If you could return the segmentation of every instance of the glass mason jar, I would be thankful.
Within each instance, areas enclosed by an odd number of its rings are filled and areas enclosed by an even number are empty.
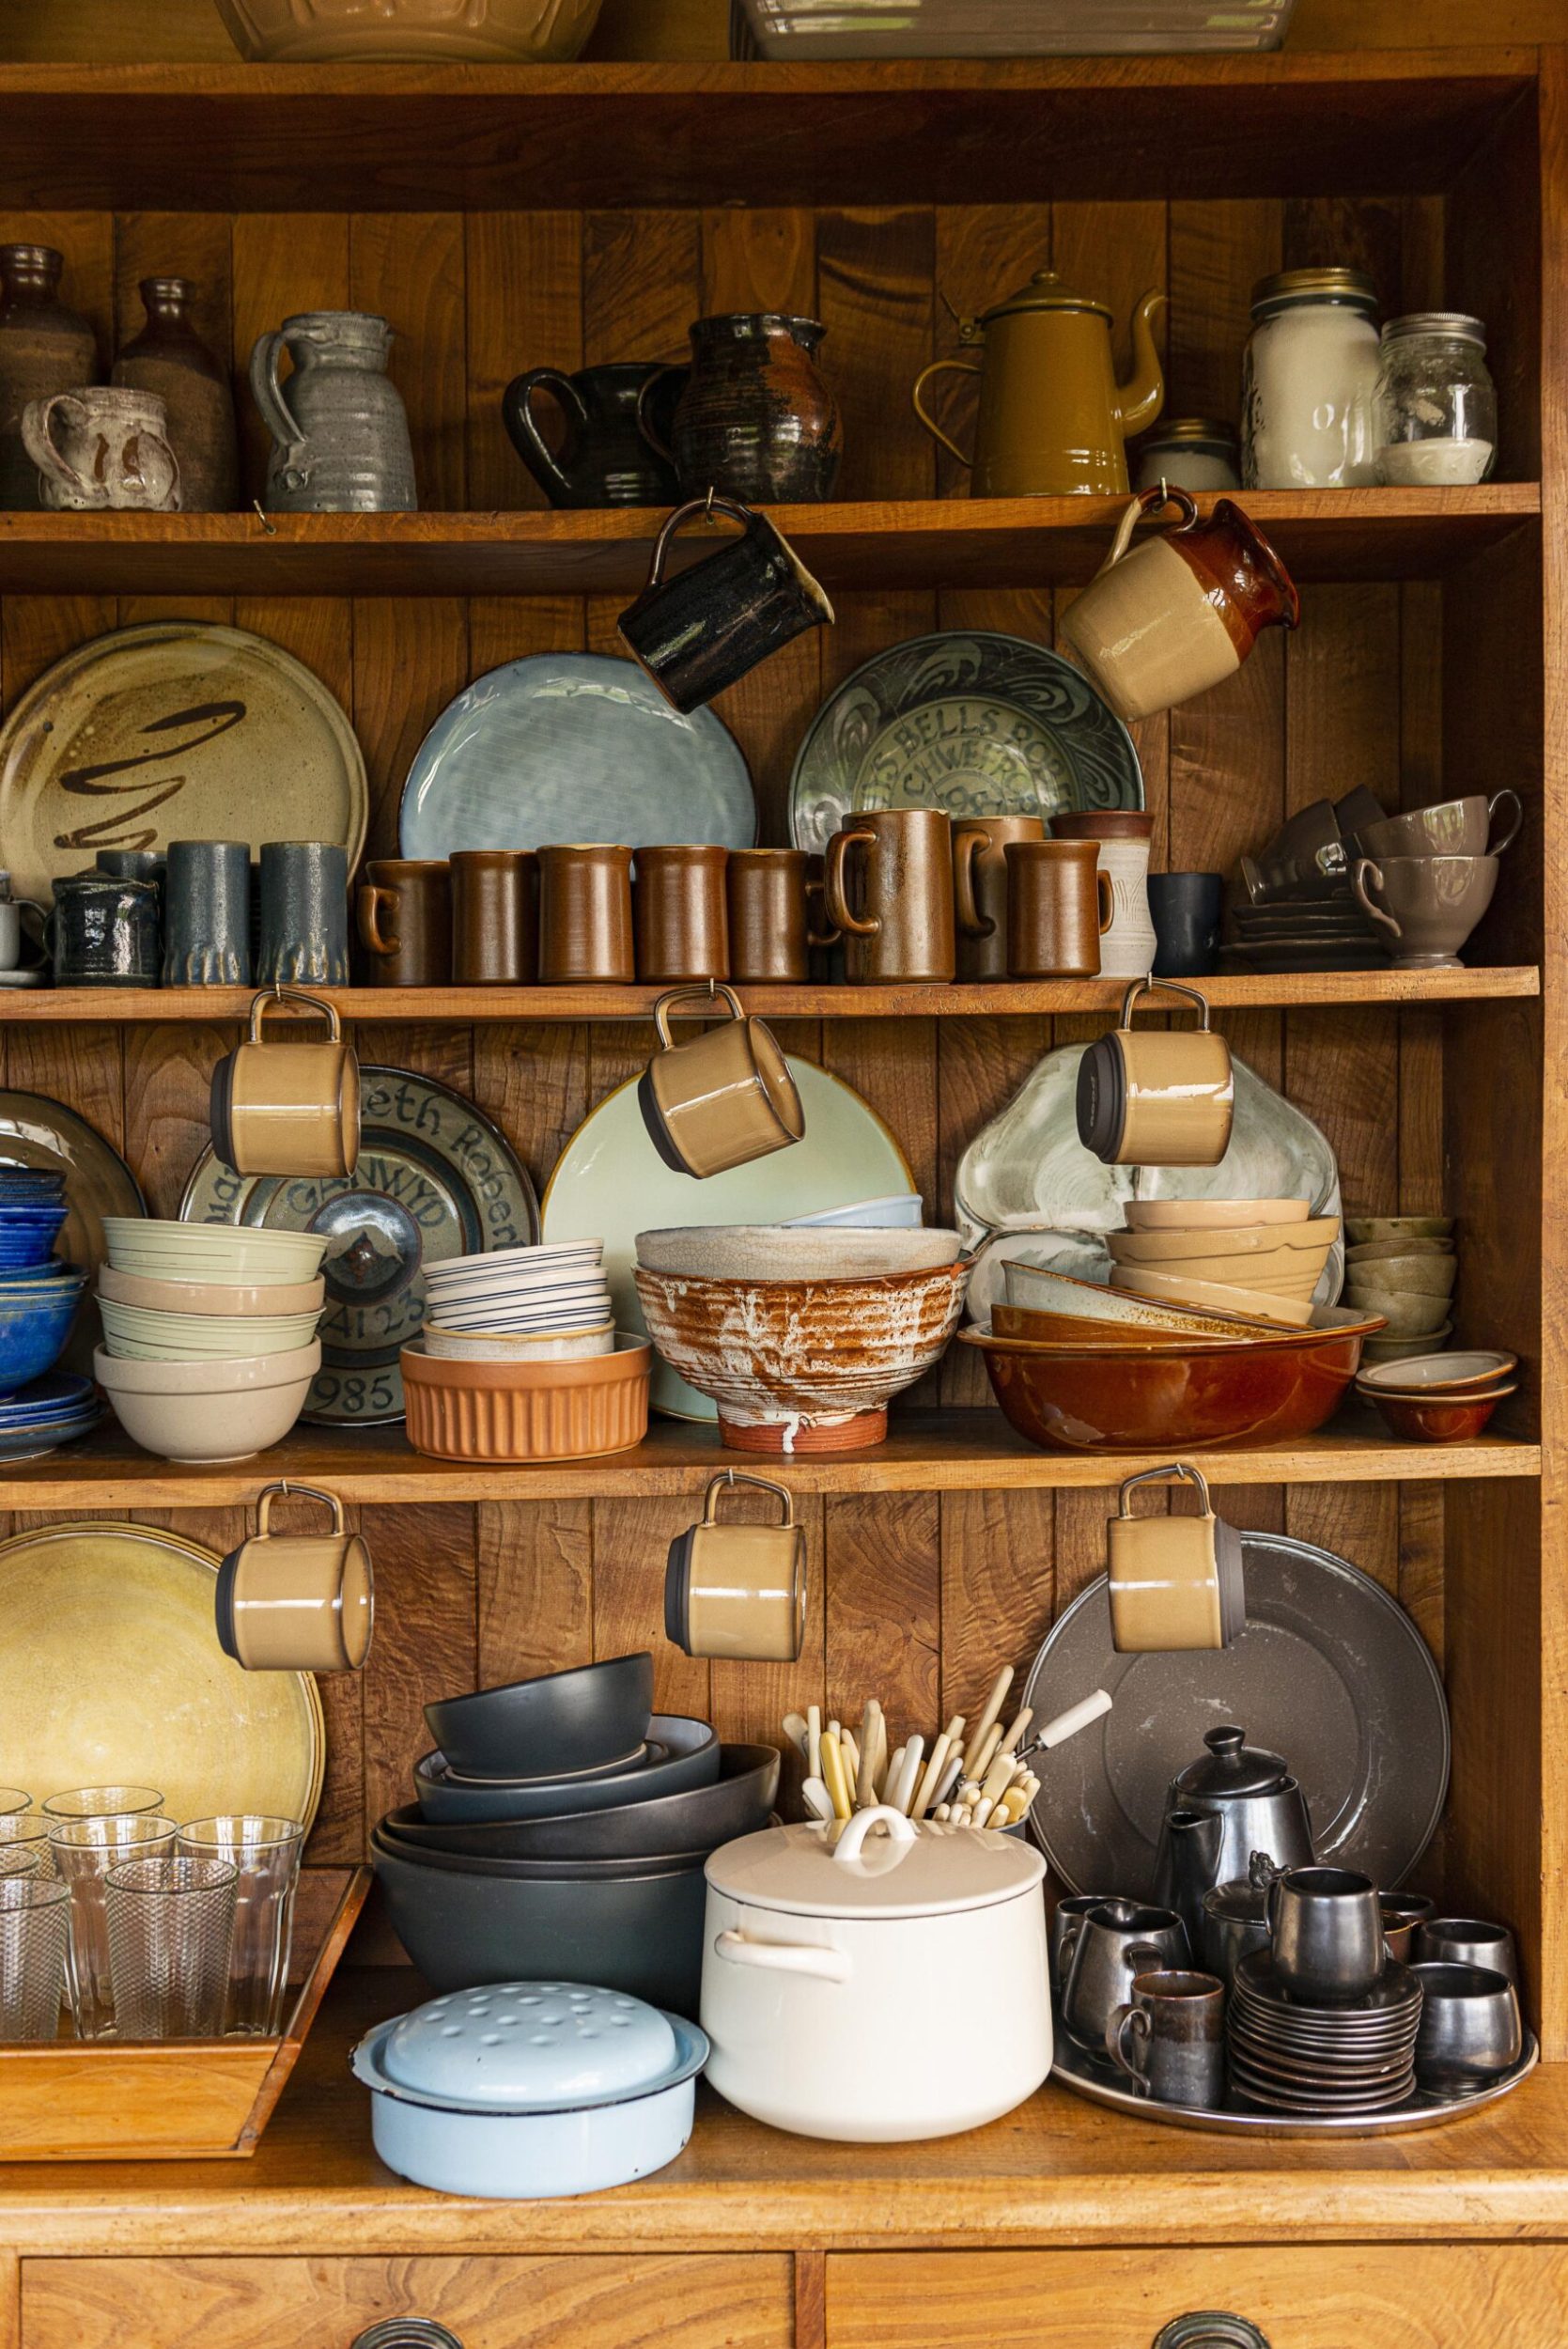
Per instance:
[[[1497,402],[1494,383],[1486,366],[1484,327],[1481,320],[1461,313],[1417,313],[1389,321],[1383,327],[1381,359],[1374,397],[1374,448],[1377,481],[1391,485],[1449,485],[1479,483],[1492,473],[1497,454]]]
[[[1140,443],[1134,488],[1140,490],[1157,486],[1162,479],[1195,492],[1233,490],[1240,487],[1235,433],[1228,425],[1213,419],[1192,417],[1164,420]]]
[[[1361,487],[1374,482],[1373,397],[1379,361],[1375,288],[1368,275],[1354,270],[1326,267],[1283,272],[1261,280],[1254,288],[1251,308],[1253,327],[1245,361],[1242,426],[1242,474],[1247,488]]]

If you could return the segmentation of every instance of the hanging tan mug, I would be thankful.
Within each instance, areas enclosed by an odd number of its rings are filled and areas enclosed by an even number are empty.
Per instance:
[[[660,1046],[639,1081],[639,1100],[646,1128],[662,1160],[674,1170],[704,1179],[795,1143],[804,1136],[804,1110],[783,1051],[764,1021],[747,1015],[739,999],[727,985],[713,983],[673,989],[657,1000],[654,1016]],[[715,1007],[722,997],[729,1018],[679,1046],[674,1043],[670,1024],[673,1006],[686,1001]]]
[[[1152,977],[1134,981],[1124,996],[1120,1026],[1086,1049],[1079,1063],[1077,1092],[1079,1139],[1105,1164],[1217,1166],[1229,1147],[1234,1108],[1234,1072],[1226,1040],[1210,1031],[1208,1000],[1196,988]],[[1130,1019],[1139,996],[1157,988],[1184,997],[1200,1009],[1199,1031],[1133,1031]]]
[[[1266,538],[1234,502],[1222,498],[1203,521],[1187,491],[1162,484],[1133,498],[1124,513],[1109,555],[1094,581],[1077,597],[1060,622],[1060,636],[1124,722],[1129,723],[1184,702],[1234,675],[1250,656],[1264,627],[1298,625],[1301,608],[1296,585]],[[1178,526],[1132,542],[1134,526],[1170,503],[1184,516]]]
[[[265,1486],[259,1498],[257,1532],[225,1558],[218,1576],[215,1605],[217,1636],[225,1654],[249,1671],[359,1672],[368,1657],[373,1632],[374,1598],[370,1555],[362,1536],[347,1532],[342,1501],[329,1493],[282,1481]],[[317,1500],[333,1512],[331,1534],[272,1534],[270,1529],[271,1505],[277,1496]]]
[[[1242,1546],[1240,1532],[1213,1513],[1206,1482],[1197,1467],[1178,1462],[1150,1469],[1126,1480],[1120,1488],[1118,1513],[1108,1524],[1110,1605],[1114,1646],[1118,1653],[1182,1652],[1225,1648],[1246,1625]],[[1172,1477],[1192,1483],[1198,1490],[1202,1513],[1133,1517],[1128,1500],[1137,1486]]]
[[[690,1657],[794,1663],[800,1656],[804,1636],[807,1587],[806,1542],[803,1530],[795,1523],[789,1491],[765,1479],[730,1470],[712,1479],[706,1488],[703,1519],[676,1537],[669,1550],[665,1587],[665,1636]],[[777,1525],[719,1522],[717,1511],[723,1491],[744,1485],[774,1496],[783,1505],[783,1520]]]
[[[281,985],[253,999],[248,1039],[216,1064],[210,1084],[210,1119],[213,1148],[220,1161],[246,1175],[341,1176],[353,1170],[360,1147],[360,1084],[358,1061],[352,1047],[343,1041],[337,1010],[326,1001]],[[327,1020],[329,1039],[304,1042],[264,1037],[266,1012],[286,1005]]]

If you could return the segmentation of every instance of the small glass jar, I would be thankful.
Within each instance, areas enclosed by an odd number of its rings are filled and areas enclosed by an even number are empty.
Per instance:
[[[1145,436],[1140,445],[1134,487],[1139,490],[1157,487],[1162,479],[1195,492],[1240,488],[1236,437],[1229,426],[1216,420],[1193,417],[1166,420]]]
[[[1480,483],[1492,473],[1497,454],[1497,404],[1495,385],[1484,361],[1485,340],[1483,322],[1463,313],[1416,313],[1388,322],[1383,329],[1381,358],[1374,397],[1374,446],[1377,481],[1382,484],[1433,486]]]
[[[1251,302],[1253,328],[1246,354],[1242,424],[1242,474],[1246,487],[1285,489],[1371,485],[1374,481],[1373,400],[1380,355],[1375,288],[1364,272],[1327,266],[1280,272],[1258,282]]]

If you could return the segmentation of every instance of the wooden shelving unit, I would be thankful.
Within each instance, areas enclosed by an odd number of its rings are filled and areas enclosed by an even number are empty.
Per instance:
[[[1568,569],[1568,52],[1511,48],[1325,56],[830,68],[607,65],[543,70],[0,68],[0,232],[55,241],[106,347],[135,323],[137,278],[174,268],[204,284],[203,331],[241,373],[255,334],[310,306],[378,309],[392,319],[425,509],[411,517],[0,517],[0,688],[8,703],[82,640],[143,618],[192,614],[271,634],[311,665],[349,710],[371,773],[370,854],[394,853],[400,783],[429,723],[474,675],[532,651],[618,650],[614,617],[644,576],[655,516],[546,513],[502,432],[499,393],[525,366],[679,356],[692,317],[762,305],[820,316],[847,427],[841,499],[781,516],[839,610],[719,706],[753,767],[764,840],[783,840],[794,751],[821,698],[877,649],[942,628],[1052,637],[1059,610],[1103,553],[1112,508],[1094,500],[974,503],[908,414],[908,385],[970,316],[1048,261],[1126,316],[1147,286],[1164,288],[1170,412],[1233,412],[1250,283],[1277,267],[1348,259],[1374,271],[1390,311],[1460,307],[1484,316],[1504,422],[1500,480],[1468,491],[1261,492],[1245,500],[1309,589],[1300,634],[1269,636],[1236,681],[1138,729],[1157,866],[1229,871],[1298,807],[1365,784],[1393,807],[1512,786],[1527,817],[1466,971],[1220,977],[1211,990],[1238,1051],[1329,1137],[1349,1211],[1449,1212],[1460,1229],[1457,1338],[1519,1353],[1523,1389],[1504,1431],[1461,1448],[1399,1445],[1357,1413],[1299,1446],[1200,1455],[1239,1525],[1282,1528],[1359,1563],[1407,1606],[1444,1670],[1454,1736],[1449,1814],[1422,1880],[1454,1908],[1514,1922],[1546,2067],[1494,2114],[1395,2146],[1245,2146],[1129,2123],[1048,2092],[993,2131],[932,2148],[802,2147],[707,2103],[680,2165],[602,2202],[483,2207],[419,2197],[377,2170],[341,2057],[368,2007],[347,1990],[251,2174],[0,2176],[0,2342],[24,2349],[152,2349],[196,2331],[231,2349],[277,2334],[328,2349],[384,2313],[440,2315],[474,2349],[625,2340],[654,2308],[680,2349],[1138,2349],[1182,2307],[1235,2307],[1285,2349],[1339,2326],[1375,2349],[1503,2326],[1522,2349],[1558,2349],[1568,2302],[1568,1662],[1563,1412],[1568,1242],[1554,1200],[1564,1146]],[[988,1407],[981,1366],[960,1348],[877,1453],[784,1464],[812,1551],[812,1617],[798,1668],[694,1663],[661,1642],[660,1568],[720,1452],[713,1432],[668,1423],[619,1458],[491,1473],[417,1458],[397,1432],[303,1429],[264,1459],[194,1470],[154,1462],[113,1431],[6,1475],[0,1503],[17,1513],[165,1512],[226,1548],[260,1485],[279,1473],[342,1492],[376,1553],[380,1621],[367,1674],[327,1684],[332,1754],[315,1852],[341,1865],[407,1787],[428,1697],[650,1644],[665,1708],[709,1714],[730,1738],[771,1735],[790,1705],[852,1706],[872,1687],[913,1721],[962,1710],[1001,1657],[1021,1663],[1102,1562],[1108,1491],[1138,1460],[1031,1452]],[[789,1042],[855,1085],[898,1135],[934,1212],[949,1213],[957,1159],[1048,1050],[1103,1027],[1120,986],[749,989]],[[441,1078],[501,1124],[539,1186],[592,1103],[645,1058],[651,988],[344,990],[377,1058]],[[154,1213],[173,1215],[207,1132],[207,1082],[250,990],[0,994],[6,1083],[69,1102],[130,1159]],[[264,452],[245,415],[247,498]]]

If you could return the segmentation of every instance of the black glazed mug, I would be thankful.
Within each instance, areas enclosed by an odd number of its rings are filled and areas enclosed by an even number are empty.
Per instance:
[[[690,501],[669,515],[656,542],[646,587],[617,622],[622,640],[676,708],[685,714],[706,704],[809,628],[833,623],[833,609],[824,590],[802,565],[770,520],[735,501],[713,497]],[[683,523],[705,513],[722,514],[740,524],[742,534],[667,581],[664,574],[671,546]]]
[[[1188,871],[1148,876],[1148,900],[1157,942],[1152,969],[1156,977],[1204,976],[1215,970],[1223,902],[1223,879],[1219,873]]]
[[[546,366],[517,376],[502,397],[503,419],[518,454],[555,507],[663,506],[680,496],[675,467],[643,433],[639,417],[647,414],[665,442],[691,370],[683,366],[644,362],[598,366],[570,374]],[[535,396],[541,391],[551,394],[566,419],[567,432],[560,448],[551,450],[535,413]]]
[[[54,984],[59,987],[154,987],[160,983],[159,891],[151,880],[121,878],[89,870],[54,879],[54,906],[45,925],[45,941],[53,961]]]

